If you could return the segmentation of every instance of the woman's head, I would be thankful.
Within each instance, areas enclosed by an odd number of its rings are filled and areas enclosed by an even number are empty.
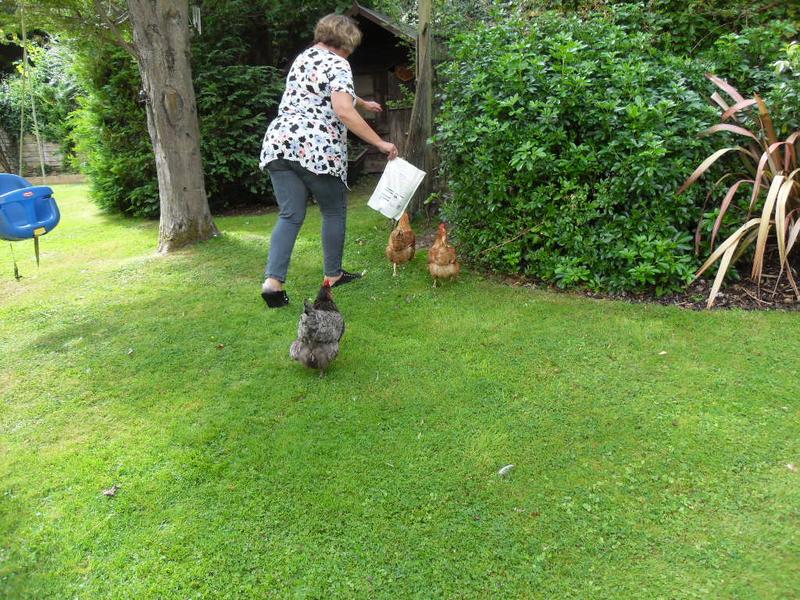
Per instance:
[[[329,14],[319,20],[315,28],[314,43],[321,43],[334,48],[342,50],[348,54],[352,53],[361,41],[362,34],[354,20],[344,15]]]

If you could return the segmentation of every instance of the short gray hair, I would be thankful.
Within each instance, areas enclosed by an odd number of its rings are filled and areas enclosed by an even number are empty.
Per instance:
[[[315,27],[314,38],[314,43],[322,43],[335,48],[340,49],[351,54],[360,43],[362,38],[362,34],[355,21],[351,18],[343,15],[334,14],[330,14],[321,18]]]

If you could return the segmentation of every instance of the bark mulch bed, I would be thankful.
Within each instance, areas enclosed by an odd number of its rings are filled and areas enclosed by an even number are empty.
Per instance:
[[[800,311],[800,305],[790,285],[784,276],[776,287],[775,283],[778,273],[765,275],[761,289],[750,279],[744,279],[724,285],[716,298],[713,309],[770,310],[778,310]],[[650,303],[675,306],[693,310],[705,310],[708,296],[713,280],[701,279],[693,283],[683,292],[659,297],[653,294],[639,294],[623,292],[618,294],[600,293],[586,290],[577,292],[573,291],[566,292],[554,286],[521,277],[498,276],[499,280],[511,286],[538,287],[564,293],[577,293],[591,298],[606,299],[636,303]]]
[[[768,256],[765,267],[761,288],[748,278],[724,284],[714,303],[713,309],[772,310],[781,310],[800,311],[800,305],[785,275],[781,276],[777,286],[779,271],[770,272],[768,267],[777,263],[774,257]],[[675,306],[693,310],[705,310],[713,279],[701,279],[694,282],[683,291],[675,294],[660,296],[653,294],[623,292],[616,294],[588,291],[563,290],[553,285],[529,277],[502,275],[494,273],[484,273],[489,277],[502,283],[516,287],[542,288],[561,293],[579,294],[592,298],[616,300],[634,303],[650,303]],[[433,230],[418,234],[416,247],[426,249],[433,243],[437,232]],[[749,273],[749,266],[740,268],[741,273]],[[800,279],[795,268],[795,280]]]

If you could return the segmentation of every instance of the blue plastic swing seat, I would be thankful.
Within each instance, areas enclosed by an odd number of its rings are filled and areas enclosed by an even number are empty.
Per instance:
[[[44,186],[33,186],[23,178],[12,174],[0,173],[0,239],[11,241],[17,241],[34,238],[43,235],[56,227],[60,219],[60,213],[54,198],[52,188]]]

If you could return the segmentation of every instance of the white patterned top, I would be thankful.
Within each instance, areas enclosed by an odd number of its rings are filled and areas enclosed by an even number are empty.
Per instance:
[[[260,158],[260,168],[264,169],[269,162],[278,158],[299,162],[305,168],[314,173],[339,176],[346,184],[347,174],[347,128],[333,110],[331,92],[344,92],[351,95],[355,104],[356,95],[354,90],[352,72],[348,61],[329,50],[311,47],[300,54],[293,63],[286,80],[286,85],[277,116],[269,125],[263,141]]]

